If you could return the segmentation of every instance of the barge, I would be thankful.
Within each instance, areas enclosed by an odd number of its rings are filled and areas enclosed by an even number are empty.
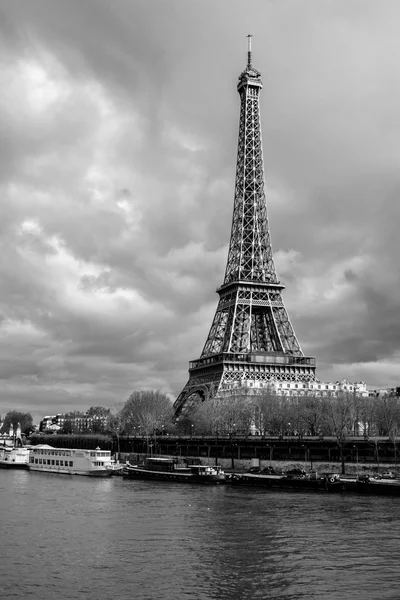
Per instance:
[[[350,491],[355,491],[362,494],[375,495],[391,495],[400,496],[400,480],[396,479],[380,477],[376,477],[366,474],[360,476],[354,481],[348,484]]]
[[[347,488],[347,483],[340,479],[340,475],[333,473],[329,473],[319,476],[315,473],[311,474],[302,473],[270,474],[247,473],[235,474],[231,475],[229,482],[233,485],[256,487],[260,487],[277,490],[290,490],[326,492],[344,492]]]
[[[174,458],[164,458],[148,457],[142,465],[131,465],[128,463],[123,471],[123,477],[127,479],[134,479],[158,481],[167,481],[180,483],[213,484],[218,484],[226,482],[226,476],[220,466],[213,466],[197,464],[189,464],[185,461]]]

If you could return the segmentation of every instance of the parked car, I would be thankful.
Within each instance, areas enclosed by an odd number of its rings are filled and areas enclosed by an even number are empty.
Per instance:
[[[261,468],[259,467],[253,466],[255,467],[251,467],[248,469],[248,473],[259,474],[261,472]]]
[[[287,477],[290,478],[297,479],[301,479],[306,477],[306,471],[302,469],[298,468],[293,468],[295,469],[288,470],[286,473]]]
[[[261,470],[261,474],[280,475],[284,474],[283,473],[281,470],[277,470],[270,466],[268,467],[266,467]]]
[[[394,479],[396,478],[395,474],[391,471],[384,471],[380,476],[381,478],[386,479]]]

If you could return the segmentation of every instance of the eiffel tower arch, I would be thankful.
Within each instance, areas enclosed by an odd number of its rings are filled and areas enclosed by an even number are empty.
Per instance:
[[[267,211],[259,98],[262,87],[261,74],[252,64],[251,36],[248,36],[248,60],[246,68],[240,75],[237,87],[240,98],[240,115],[232,227],[224,282],[217,290],[219,301],[211,327],[200,358],[189,363],[189,380],[178,397],[174,405],[176,415],[187,411],[195,404],[239,386],[245,386],[260,390],[275,385],[279,382],[295,381],[305,383],[318,381],[315,374],[315,358],[305,356],[297,339],[282,298],[283,285],[278,281],[273,258]]]

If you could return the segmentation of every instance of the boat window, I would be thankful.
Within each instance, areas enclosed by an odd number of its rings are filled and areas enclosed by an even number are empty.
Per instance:
[[[39,464],[42,464],[42,459],[39,459]]]
[[[51,464],[51,460],[49,459],[47,459],[47,465],[50,465]]]
[[[72,467],[73,467],[73,461],[69,461],[69,466]]]
[[[59,460],[57,460],[55,462],[57,467],[58,465],[59,467]]]
[[[60,460],[60,466],[63,466],[63,460]]]
[[[55,463],[54,459],[53,461],[52,459],[51,464],[54,465]]]

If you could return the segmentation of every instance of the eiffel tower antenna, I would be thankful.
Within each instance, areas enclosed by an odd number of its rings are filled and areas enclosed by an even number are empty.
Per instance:
[[[251,38],[253,37],[252,34],[248,34],[247,36],[248,42],[248,60],[247,67],[250,68],[251,68],[252,63],[251,58]]]
[[[176,416],[199,402],[241,386],[249,387],[261,392],[266,387],[277,388],[292,382],[299,382],[305,388],[308,382],[318,381],[315,374],[315,358],[304,356],[283,302],[281,293],[284,287],[278,280],[274,264],[267,212],[259,99],[262,87],[261,74],[252,64],[251,37],[249,33],[247,68],[240,74],[237,88],[240,98],[240,115],[232,227],[224,283],[216,290],[220,298],[209,334],[200,357],[189,363],[189,379],[174,404]]]

